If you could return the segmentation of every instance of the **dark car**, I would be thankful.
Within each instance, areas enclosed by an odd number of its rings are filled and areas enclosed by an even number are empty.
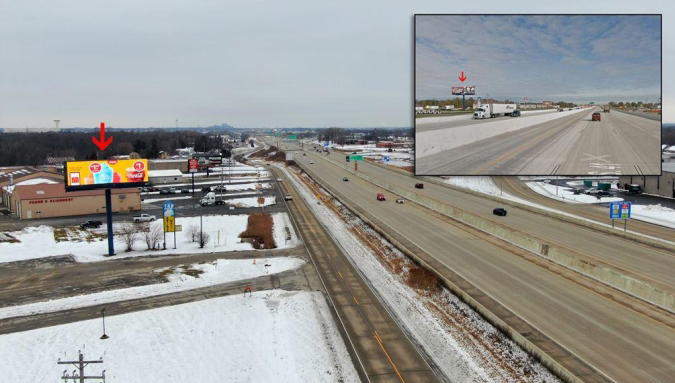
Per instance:
[[[181,188],[180,191],[180,193],[185,194],[186,194],[190,193],[190,189],[188,188]]]
[[[416,183],[415,186],[415,188],[422,189],[424,188],[424,184],[422,183]]]
[[[520,110],[515,110],[511,113],[511,117],[520,117],[521,115],[521,114]]]
[[[581,189],[574,189],[573,192],[574,195],[579,195],[584,191]]]
[[[101,226],[102,225],[102,221],[99,221],[89,220],[81,224],[80,225],[81,230],[82,229],[93,228],[97,228]]]
[[[613,194],[608,191],[604,190],[600,190],[594,195],[599,196],[612,196]]]
[[[345,181],[349,181],[348,177],[343,177],[343,179],[341,180]]]
[[[170,192],[169,188],[161,188],[160,190],[160,194],[162,195],[166,195],[171,193]]]
[[[507,215],[507,211],[503,208],[496,208],[493,210],[493,214],[496,215],[501,216],[505,216]]]
[[[601,114],[598,112],[596,112],[592,114],[592,121],[601,121]]]
[[[209,192],[211,191],[211,187],[202,187],[201,191],[204,192]]]

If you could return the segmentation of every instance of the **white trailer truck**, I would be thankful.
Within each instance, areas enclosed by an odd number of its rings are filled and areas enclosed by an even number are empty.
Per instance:
[[[216,193],[214,192],[209,192],[200,200],[200,204],[203,206],[214,205],[223,205],[225,201],[221,200],[217,200],[216,197]]]
[[[474,120],[475,119],[494,118],[500,115],[511,116],[517,109],[517,104],[497,104],[489,103],[487,104],[481,104],[476,110],[473,115]]]

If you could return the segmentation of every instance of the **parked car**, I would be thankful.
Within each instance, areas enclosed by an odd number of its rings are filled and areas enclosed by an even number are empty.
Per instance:
[[[401,204],[405,203],[403,202],[405,201],[401,198],[397,198],[396,201],[396,203]]]
[[[160,190],[160,194],[162,195],[166,195],[170,194],[169,188],[161,188]]]
[[[573,192],[574,195],[579,195],[584,191],[581,189],[574,189]]]
[[[180,188],[180,193],[184,194],[188,194],[192,191],[188,188],[182,188],[181,190]]]
[[[150,191],[150,188],[146,187],[142,187],[141,186],[140,191],[146,193]]]
[[[600,190],[594,195],[599,196],[612,196],[613,194],[608,191],[604,190]]]
[[[159,188],[158,188],[154,186],[149,186],[148,189],[149,192],[155,192],[159,191]]]
[[[422,183],[416,183],[415,186],[415,188],[422,189],[424,188],[424,184]]]
[[[343,179],[342,180],[346,182],[347,181],[349,181],[348,177],[343,177]]]
[[[133,216],[132,218],[135,223],[146,222],[152,222],[156,220],[156,216],[147,214],[139,214],[141,215]]]
[[[290,193],[286,193],[284,198],[287,202],[288,201],[292,200],[292,195]]]
[[[601,114],[598,112],[596,112],[592,114],[592,121],[601,121]]]
[[[585,194],[590,195],[595,195],[599,190],[595,188],[590,188],[592,189],[587,189],[585,192]]]
[[[202,187],[201,191],[204,192],[209,192],[211,191],[211,187],[207,187],[209,186],[205,187]]]
[[[507,211],[503,208],[496,208],[493,210],[493,214],[496,215],[501,216],[505,216],[507,215]]]
[[[386,198],[384,194],[382,193],[377,193],[376,197],[378,201],[386,201]]]
[[[89,220],[79,225],[81,229],[96,228],[100,227],[102,225],[102,221],[99,221]]]
[[[218,185],[213,188],[214,191],[226,191],[226,187],[222,185]]]
[[[176,187],[170,187],[169,189],[169,193],[172,194],[176,194],[177,192],[177,191]]]

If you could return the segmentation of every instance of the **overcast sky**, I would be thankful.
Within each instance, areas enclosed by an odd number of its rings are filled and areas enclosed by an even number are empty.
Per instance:
[[[657,16],[562,16],[418,16],[416,20],[416,99],[449,98],[449,87],[463,85],[458,78],[463,70],[466,76],[465,85],[476,85],[476,95],[485,97],[488,92],[492,98],[522,101],[527,97],[534,102],[542,100],[605,103],[611,101],[657,101],[661,93],[661,18]]]
[[[446,1],[264,1],[210,1],[188,0],[160,1],[48,1],[0,0],[0,128],[53,127],[52,119],[59,118],[61,127],[96,127],[101,120],[114,127],[175,126],[203,126],[226,123],[239,127],[356,126],[392,127],[413,125],[413,13],[599,13],[664,13],[664,68],[674,67],[675,24],[669,21],[675,14],[671,1],[575,1],[555,2],[514,0],[502,3],[491,1],[454,2]],[[674,103],[675,77],[664,74],[664,122],[675,122]],[[631,84],[647,91],[655,86],[650,76],[633,72],[625,82],[613,82],[605,91],[622,90]],[[585,83],[571,87],[564,75],[546,90],[550,94],[557,92],[562,96],[595,91]],[[557,70],[579,67],[579,79],[592,78],[583,62],[590,59],[583,54],[565,56],[570,61],[557,66]],[[519,80],[521,86],[540,83],[542,75],[535,72]],[[479,86],[477,68],[465,69],[470,82]],[[606,63],[607,73],[619,76],[627,69]],[[458,75],[459,66],[447,69],[448,81]],[[653,60],[643,68],[631,66],[640,72],[654,67]],[[654,52],[654,46],[642,46],[641,52]],[[565,24],[559,30],[577,29]],[[470,47],[481,45],[477,40]]]

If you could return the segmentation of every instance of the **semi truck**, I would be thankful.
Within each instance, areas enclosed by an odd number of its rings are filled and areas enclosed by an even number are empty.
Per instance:
[[[489,103],[487,104],[481,104],[476,110],[473,115],[474,120],[475,119],[494,118],[500,115],[511,116],[517,109],[516,104],[497,104]]]
[[[212,205],[223,205],[225,201],[221,200],[217,200],[215,192],[209,192],[200,200],[200,204],[203,206]]]
[[[608,105],[604,105],[603,107],[603,111],[606,113],[610,113],[610,106]]]

